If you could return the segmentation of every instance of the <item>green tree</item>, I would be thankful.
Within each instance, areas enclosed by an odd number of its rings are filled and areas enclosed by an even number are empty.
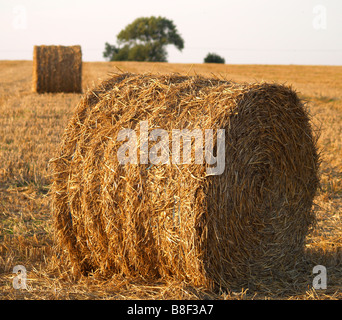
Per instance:
[[[184,41],[178,32],[176,27],[172,21],[162,17],[153,17],[144,17],[138,18],[130,24],[117,35],[117,46],[105,42],[105,51],[103,52],[103,56],[110,61],[150,61],[167,62],[167,56],[166,45],[173,45],[181,51],[184,47]]]
[[[105,51],[103,53],[103,57],[107,59],[110,59],[111,58],[113,54],[117,54],[118,52],[118,47],[117,49],[114,45],[110,45],[107,41],[105,44]]]
[[[215,53],[208,53],[208,54],[204,59],[204,63],[220,63],[224,64],[225,63],[225,59],[224,58],[220,56]]]

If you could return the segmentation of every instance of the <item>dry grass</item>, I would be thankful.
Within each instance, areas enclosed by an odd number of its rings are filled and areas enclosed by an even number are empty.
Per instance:
[[[0,299],[186,299],[247,299],[270,298],[293,299],[341,299],[342,281],[341,251],[342,245],[342,101],[342,67],[272,66],[189,65],[138,63],[83,63],[83,80],[84,90],[99,78],[106,78],[108,72],[118,71],[115,67],[132,72],[144,72],[148,71],[165,73],[177,71],[183,74],[213,76],[242,81],[264,80],[290,84],[298,91],[301,97],[310,101],[309,107],[316,124],[323,128],[318,144],[322,151],[322,187],[315,199],[314,209],[317,217],[317,224],[313,232],[308,236],[305,255],[313,263],[309,268],[298,273],[292,283],[269,282],[269,286],[260,290],[252,287],[237,291],[215,292],[191,285],[185,282],[179,283],[173,281],[148,283],[139,278],[129,282],[124,278],[119,276],[104,280],[99,274],[76,279],[72,276],[68,264],[54,247],[52,232],[52,220],[47,192],[51,181],[48,169],[48,161],[54,155],[64,129],[81,97],[81,94],[46,94],[38,95],[31,92],[32,62],[26,61],[0,62],[2,72],[0,76],[0,285]],[[312,267],[317,264],[324,264],[328,269],[328,290],[312,290]],[[28,270],[28,290],[16,290],[12,288],[13,266],[23,264]]]
[[[314,219],[311,212],[312,201],[317,189],[318,157],[306,110],[295,93],[288,87],[268,83],[243,84],[201,77],[186,77],[175,74],[163,76],[119,73],[88,92],[80,102],[66,129],[59,152],[51,162],[54,173],[52,196],[57,233],[62,248],[68,248],[73,270],[94,270],[111,275],[117,273],[129,276],[139,275],[149,280],[174,278],[198,285],[212,282],[221,287],[231,287],[235,282],[249,287],[272,277],[283,277],[298,264],[302,254],[304,240]],[[148,160],[145,164],[121,166],[116,157],[120,143],[116,139],[121,128],[130,128],[139,131],[140,121],[147,121],[151,128],[163,128],[171,138],[173,129],[225,128],[225,170],[221,176],[208,175],[205,164],[195,164],[194,157],[189,164],[153,166]]]

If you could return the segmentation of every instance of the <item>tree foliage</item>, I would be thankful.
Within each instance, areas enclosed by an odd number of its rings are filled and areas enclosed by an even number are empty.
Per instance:
[[[125,27],[117,36],[117,46],[105,42],[105,51],[103,52],[103,56],[110,61],[150,61],[167,62],[167,56],[166,45],[173,45],[181,51],[184,47],[184,41],[178,32],[176,27],[172,21],[162,17],[153,17],[144,17],[138,18],[130,24]]]
[[[118,47],[117,49],[114,45],[110,45],[107,41],[105,44],[105,51],[103,53],[103,57],[110,60],[113,54],[117,54],[118,52]]]
[[[208,53],[208,54],[204,59],[204,63],[220,63],[224,64],[225,63],[225,59],[217,54],[215,53]]]

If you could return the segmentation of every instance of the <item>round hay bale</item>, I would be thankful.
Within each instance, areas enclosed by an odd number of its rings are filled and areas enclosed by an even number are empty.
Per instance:
[[[48,92],[53,93],[63,92],[68,93],[72,92],[77,93],[82,93],[82,55],[81,46],[77,45],[73,46],[53,46],[55,45],[47,46],[43,45],[41,46],[34,46],[33,57],[33,76],[32,87],[34,92],[40,93],[44,93]]]
[[[127,74],[113,76],[86,94],[80,102],[65,131],[57,157],[51,160],[54,180],[51,190],[56,233],[60,246],[66,249],[75,273],[97,271],[107,275],[118,273],[128,276],[141,276],[148,279],[167,278],[171,277],[198,285],[218,285],[226,287],[233,283],[249,283],[267,277],[279,275],[293,268],[303,253],[305,238],[315,218],[311,208],[319,180],[317,174],[319,162],[316,145],[306,108],[292,89],[283,85],[262,83],[250,84],[238,84],[228,81],[176,75]],[[224,171],[210,175],[209,157],[201,164],[197,163],[193,149],[191,161],[175,162],[171,137],[177,129],[199,130],[205,135],[205,129],[212,129],[214,133],[212,151],[214,156],[224,155]],[[169,137],[169,145],[164,144],[170,157],[160,165],[152,161],[150,155],[142,152],[146,146],[146,135],[150,133],[148,151],[158,145],[160,139],[151,138],[152,129],[164,129]],[[118,152],[125,142],[117,138],[122,129],[130,129],[135,132],[137,157],[135,163],[119,164]],[[218,129],[224,129],[225,137],[223,150],[218,143]],[[181,155],[185,145],[184,139],[180,151]]]

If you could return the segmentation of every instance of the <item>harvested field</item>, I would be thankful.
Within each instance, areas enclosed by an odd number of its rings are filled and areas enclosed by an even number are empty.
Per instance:
[[[165,280],[147,281],[138,276],[129,281],[120,274],[108,279],[96,272],[88,277],[80,276],[77,280],[70,270],[70,264],[55,246],[53,236],[52,217],[48,192],[52,180],[48,166],[49,161],[56,153],[64,130],[82,96],[73,93],[39,94],[31,93],[32,61],[9,61],[0,63],[2,71],[0,78],[0,103],[1,121],[0,148],[1,152],[0,177],[0,298],[5,299],[193,299],[261,299],[265,298],[298,299],[340,299],[342,287],[341,256],[342,240],[341,214],[342,210],[342,104],[340,98],[342,94],[342,67],[278,66],[182,65],[159,63],[83,63],[83,92],[94,82],[100,83],[98,78],[106,79],[109,72],[118,72],[117,66],[124,71],[161,73],[178,72],[184,75],[201,75],[240,82],[260,80],[273,81],[293,86],[298,92],[299,97],[309,101],[308,106],[315,125],[321,127],[321,134],[318,143],[322,159],[321,172],[321,186],[315,198],[313,209],[318,221],[306,239],[304,254],[307,263],[291,276],[292,280],[286,279],[274,281],[270,278],[267,283],[226,291],[210,290],[187,281]],[[318,264],[326,266],[328,274],[328,286],[326,290],[316,290],[312,288],[313,275],[312,268]],[[14,266],[20,264],[26,267],[28,275],[28,290],[15,290],[12,285],[13,277],[12,271]]]

